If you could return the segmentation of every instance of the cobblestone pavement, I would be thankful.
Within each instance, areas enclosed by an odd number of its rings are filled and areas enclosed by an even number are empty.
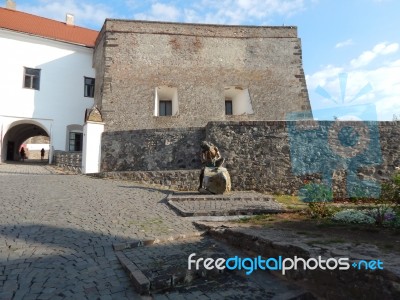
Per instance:
[[[51,166],[43,164],[38,163],[34,164],[29,162],[24,163],[18,162],[20,163],[10,164],[0,164],[0,176],[19,175],[45,175],[58,174],[61,173]]]
[[[0,299],[135,299],[140,298],[134,291],[125,272],[120,265],[112,248],[112,243],[125,243],[135,238],[140,239],[157,236],[165,236],[190,233],[196,230],[190,221],[177,217],[165,202],[166,192],[137,185],[128,182],[90,178],[82,175],[60,175],[50,166],[42,166],[23,164],[0,164]]]
[[[309,294],[300,288],[278,279],[267,271],[255,270],[249,276],[244,269],[232,271],[228,270],[206,269],[203,263],[204,259],[212,259],[216,260],[220,258],[228,259],[236,256],[243,258],[249,256],[208,236],[190,238],[183,240],[178,240],[173,243],[161,243],[124,250],[116,253],[129,273],[137,288],[143,292],[152,292],[154,299],[185,299],[189,300],[196,299],[305,299]],[[188,267],[188,258],[193,253],[190,271]],[[252,262],[248,261],[245,266],[249,267]]]

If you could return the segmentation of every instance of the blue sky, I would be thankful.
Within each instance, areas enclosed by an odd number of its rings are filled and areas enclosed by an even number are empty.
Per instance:
[[[400,118],[400,17],[400,1],[396,0],[222,0],[202,0],[194,1],[172,0],[116,0],[112,1],[98,0],[16,0],[18,10],[58,20],[64,21],[66,12],[75,14],[75,21],[77,25],[100,30],[105,18],[138,19],[203,23],[233,24],[242,25],[293,25],[298,27],[298,34],[302,41],[303,51],[303,62],[314,116],[321,119],[326,117],[327,108],[332,116],[342,117],[344,107],[347,115],[352,115],[353,107],[366,105],[376,107],[378,120],[392,120],[395,113]],[[357,115],[355,119],[363,117]]]

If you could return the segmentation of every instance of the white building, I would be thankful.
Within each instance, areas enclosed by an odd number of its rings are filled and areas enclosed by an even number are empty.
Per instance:
[[[40,135],[44,135],[50,137],[50,150],[77,151],[82,151],[82,138],[85,110],[93,106],[94,83],[95,72],[92,66],[93,47],[99,32],[73,25],[73,16],[67,14],[67,22],[64,23],[17,11],[11,5],[7,8],[0,8],[0,150],[0,162],[18,159],[19,146],[28,138]],[[11,0],[7,4],[13,4]]]

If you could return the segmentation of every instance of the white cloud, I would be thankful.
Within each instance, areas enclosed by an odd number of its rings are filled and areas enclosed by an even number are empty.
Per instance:
[[[365,66],[372,62],[377,56],[382,55],[386,55],[397,52],[399,48],[399,44],[397,43],[393,43],[388,45],[387,43],[382,43],[378,44],[371,50],[363,52],[358,58],[351,60],[350,64],[351,64],[352,67],[357,68]]]
[[[400,59],[398,54],[397,56],[374,68],[365,68],[366,65],[359,65],[359,68],[345,68],[331,65],[323,67],[322,69],[306,77],[308,88],[313,109],[321,109],[330,107],[333,109],[345,105],[359,105],[372,103],[375,104],[378,116],[378,120],[391,120],[394,114],[400,115]],[[399,45],[395,43],[390,44],[382,43],[375,46],[372,51],[367,51],[353,61],[364,62],[375,58],[379,55],[384,55],[398,51]],[[342,91],[339,78],[340,73],[347,73],[347,80],[343,80],[345,90]],[[326,96],[321,89],[327,92]]]
[[[181,10],[174,6],[156,2],[151,5],[150,11],[143,13],[139,13],[134,15],[135,19],[147,20],[166,21],[177,21],[179,20],[181,16]]]
[[[397,52],[399,48],[399,44],[395,43],[394,43],[392,44],[391,44],[381,50],[381,54],[385,55]]]
[[[38,0],[39,4],[19,5],[16,7],[20,10],[30,13],[48,18],[65,22],[66,14],[71,12],[75,17],[75,24],[83,26],[89,26],[93,28],[100,29],[106,18],[111,18],[114,14],[111,8],[101,4],[94,4],[87,2],[76,0],[53,1],[49,0]]]
[[[71,13],[75,15],[75,20],[78,25],[100,28],[106,18],[113,18],[118,17],[150,20],[224,24],[271,24],[274,19],[276,23],[285,23],[288,18],[305,10],[310,6],[318,5],[318,0],[221,0],[217,1],[213,0],[185,1],[175,0],[168,1],[160,0],[146,0],[138,1],[132,0],[116,1],[112,2],[91,0],[36,0],[26,4],[18,5],[18,9],[49,18],[64,21],[66,13]],[[121,8],[126,11],[116,15]]]
[[[248,21],[264,22],[274,16],[285,18],[287,18],[306,9],[306,0],[223,0],[219,1],[211,0],[202,0],[202,7],[207,9],[208,13],[204,14],[203,15],[202,10],[196,10],[198,20],[204,22],[224,24],[241,24],[252,23]]]
[[[340,48],[352,45],[354,45],[354,43],[352,39],[347,39],[347,40],[340,42],[335,45],[335,48]]]
[[[335,79],[337,78],[338,74],[343,72],[344,70],[343,68],[332,66],[334,65],[330,65],[323,67],[323,69],[318,71],[315,73],[311,75],[306,75],[306,78],[308,86],[313,89],[317,88],[317,86],[321,86],[325,87]]]
[[[150,6],[146,9],[133,14],[134,18],[139,19],[153,20],[176,21],[199,23],[230,24],[266,24],[274,17],[281,18],[283,22],[285,19],[306,9],[308,5],[315,5],[317,0],[221,0],[217,1],[213,0],[208,0],[180,2],[174,5],[172,0],[170,4],[166,4],[160,1],[148,0],[145,4],[150,2]],[[132,0],[126,0],[132,9],[138,10],[138,5],[132,4]]]

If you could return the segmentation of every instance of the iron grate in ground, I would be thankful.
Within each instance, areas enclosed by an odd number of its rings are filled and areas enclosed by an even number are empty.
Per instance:
[[[176,192],[167,196],[167,203],[182,216],[186,217],[195,216],[221,216],[244,215],[252,215],[268,213],[279,213],[285,211],[284,207],[271,196],[255,192],[234,192],[222,195],[206,195],[193,192]]]

